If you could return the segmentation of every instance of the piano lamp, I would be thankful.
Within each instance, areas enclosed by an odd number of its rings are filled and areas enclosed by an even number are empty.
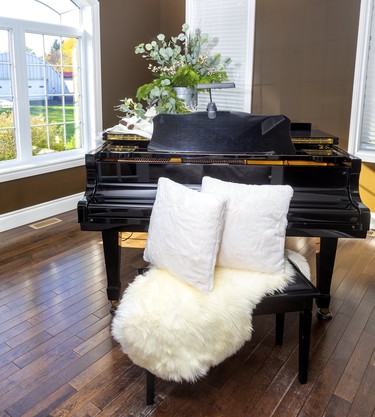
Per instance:
[[[201,84],[197,84],[197,89],[207,89],[209,93],[210,100],[206,107],[208,118],[211,119],[215,119],[217,115],[217,108],[216,104],[212,100],[212,95],[211,90],[213,89],[234,88],[235,88],[235,84],[233,82],[229,82],[227,83],[215,83]]]

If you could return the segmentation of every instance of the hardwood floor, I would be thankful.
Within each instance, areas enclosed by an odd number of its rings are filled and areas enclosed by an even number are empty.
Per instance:
[[[322,322],[313,317],[309,381],[305,386],[297,380],[297,315],[287,315],[284,346],[274,346],[274,319],[268,316],[254,317],[254,337],[239,352],[211,371],[207,377],[194,384],[178,384],[158,380],[156,387],[156,405],[145,406],[144,372],[130,361],[111,338],[109,306],[106,295],[106,284],[100,232],[80,232],[74,211],[57,216],[62,222],[37,230],[24,226],[1,234],[0,245],[0,416],[56,416],[203,417],[375,417],[375,237],[369,237],[364,240],[340,239],[332,288],[333,321]],[[134,277],[137,269],[143,266],[142,249],[124,248],[122,268],[123,286]],[[313,265],[316,239],[288,238],[288,247],[300,251]]]

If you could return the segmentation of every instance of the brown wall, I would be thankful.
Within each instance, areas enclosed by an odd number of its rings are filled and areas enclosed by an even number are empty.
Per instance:
[[[160,31],[160,0],[100,0],[101,38],[102,82],[103,127],[107,128],[117,124],[121,114],[114,111],[114,106],[119,105],[121,100],[125,97],[134,97],[137,86],[149,81],[149,73],[140,56],[134,53],[134,47]]]
[[[253,109],[253,113],[284,113],[294,121],[311,121],[314,127],[331,132],[341,138],[341,147],[347,147],[360,0],[258,0],[256,14]],[[121,114],[113,110],[125,96],[134,96],[137,86],[151,80],[146,61],[134,54],[134,46],[162,32],[168,35],[179,33],[184,20],[185,0],[100,0],[101,28],[102,78],[103,128],[116,125]],[[3,198],[0,214],[76,193],[84,190],[85,172],[83,167],[0,184],[0,194]],[[362,197],[375,213],[375,199],[374,195],[375,171],[374,165],[366,163],[361,180],[363,190]]]
[[[181,30],[182,25],[185,21],[185,0],[161,0],[161,32],[165,34],[168,38],[172,35],[177,35]]]
[[[281,113],[286,115],[293,121],[302,121],[311,122],[315,128],[330,132],[340,138],[340,147],[347,150],[348,142],[353,83],[360,4],[360,0],[333,0],[329,1],[301,0],[263,0],[257,1],[256,14],[253,96],[252,111],[256,113]],[[360,180],[361,199],[375,212],[375,164],[365,164]]]
[[[138,86],[151,81],[152,77],[148,68],[148,62],[134,53],[135,46],[142,42],[147,42],[160,33],[164,33],[168,36],[178,34],[184,21],[185,11],[185,0],[180,0],[100,0],[101,26],[101,39],[102,79],[103,127],[107,128],[117,124],[122,113],[114,111],[114,106],[119,105],[121,100],[125,97],[134,97]]]
[[[2,195],[2,200],[0,210],[0,214],[6,213],[23,208],[43,203],[47,201],[53,200],[78,193],[85,189],[85,172],[84,167],[78,167],[67,170],[54,172],[48,174],[38,175],[27,178],[11,181],[4,183],[0,183],[0,195]]]
[[[280,1],[276,0],[257,1],[256,15],[253,112],[283,113],[294,121],[303,121],[312,122],[314,127],[327,131],[340,137],[340,146],[347,149],[358,25],[360,0],[333,0],[329,1],[297,0]]]

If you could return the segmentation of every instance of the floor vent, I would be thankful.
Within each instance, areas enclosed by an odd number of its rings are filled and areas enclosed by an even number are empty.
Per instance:
[[[375,237],[375,230],[370,230],[367,232],[367,236],[371,237]]]
[[[50,218],[40,222],[30,225],[30,227],[36,230],[47,227],[53,225],[62,221],[61,219],[55,218]]]

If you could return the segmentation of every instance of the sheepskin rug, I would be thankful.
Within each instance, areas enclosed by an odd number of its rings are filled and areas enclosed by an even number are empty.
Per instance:
[[[112,323],[112,335],[120,344],[121,348],[134,363],[148,370],[160,378],[179,382],[184,380],[192,382],[205,375],[209,369],[235,353],[252,337],[252,311],[258,302],[267,294],[282,290],[293,277],[293,267],[286,261],[284,274],[277,275],[227,268],[216,268],[214,289],[208,293],[204,293],[178,279],[167,271],[154,268],[149,269],[144,275],[138,275],[125,291]],[[305,259],[297,253],[288,251],[287,256],[308,276],[309,268]]]

